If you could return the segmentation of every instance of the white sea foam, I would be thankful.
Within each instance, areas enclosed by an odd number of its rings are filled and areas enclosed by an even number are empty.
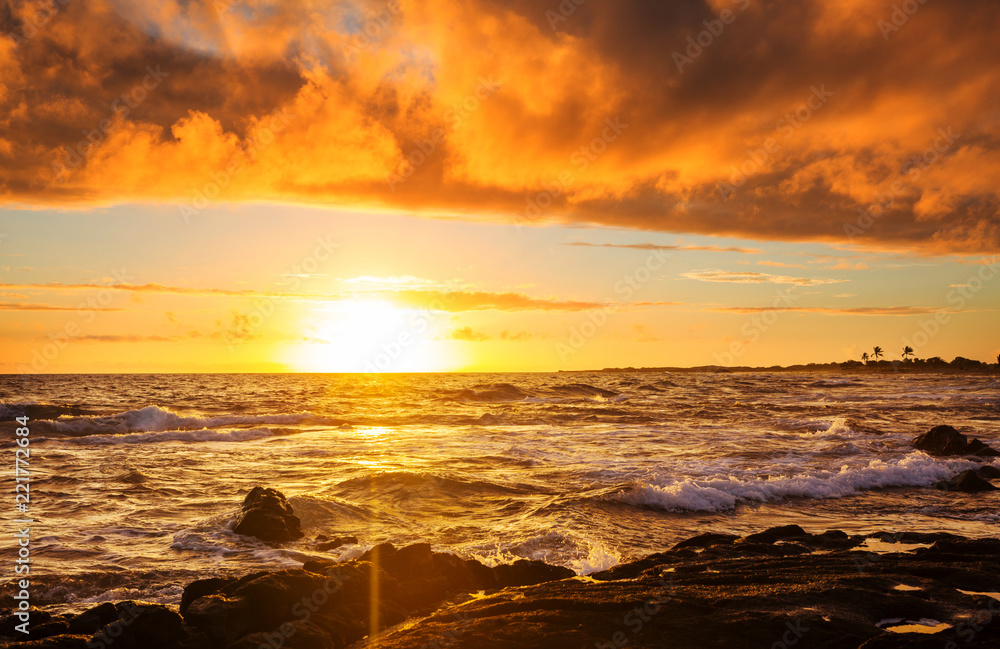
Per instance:
[[[618,497],[627,502],[652,506],[672,511],[721,511],[733,509],[739,502],[771,502],[793,497],[802,497],[820,499],[837,498],[873,488],[930,486],[937,481],[950,478],[960,471],[977,467],[978,463],[962,460],[937,460],[917,451],[895,461],[873,460],[863,467],[843,467],[838,471],[817,471],[813,473],[764,479],[743,479],[725,476],[685,480],[664,484],[642,484]]]
[[[598,543],[591,542],[589,546],[589,552],[586,558],[572,559],[568,562],[570,567],[578,575],[587,575],[604,570],[609,569],[620,564],[622,560],[622,555],[613,550],[609,549]]]

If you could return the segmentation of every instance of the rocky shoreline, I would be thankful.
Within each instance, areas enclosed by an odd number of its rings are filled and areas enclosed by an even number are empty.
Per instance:
[[[677,647],[875,649],[898,647],[956,649],[1000,648],[1000,538],[972,539],[945,533],[882,532],[856,536],[834,530],[815,535],[792,524],[745,536],[709,533],[686,539],[668,550],[581,578],[566,568],[528,560],[492,567],[420,544],[397,548],[385,542],[351,561],[309,560],[298,569],[256,572],[237,578],[203,578],[186,585],[178,608],[132,601],[100,604],[79,615],[56,615],[32,608],[29,636],[15,630],[24,620],[14,613],[0,617],[0,646],[58,649],[274,649],[411,648],[416,649]],[[246,497],[232,524],[235,531],[276,545],[303,537],[300,522],[280,491],[256,487]],[[996,457],[996,451],[944,425],[914,439],[914,447],[936,456]],[[995,490],[996,467],[985,465],[979,472],[965,471],[937,488],[973,492]],[[358,540],[315,538],[320,551]]]
[[[75,616],[55,616],[33,610],[30,642],[13,637],[16,618],[8,615],[0,623],[6,646],[69,649],[108,647],[127,649],[245,649],[272,648],[309,649],[375,646],[388,648],[573,647],[810,647],[875,649],[885,647],[1000,647],[1000,539],[966,539],[952,534],[882,533],[864,537],[833,531],[812,535],[795,526],[786,526],[743,537],[708,533],[683,541],[667,551],[582,578],[567,569],[528,561],[493,568],[418,544],[398,549],[386,543],[347,563],[308,561],[302,569],[254,573],[239,579],[203,579],[187,586],[178,610],[139,602],[104,603]],[[893,631],[897,627],[916,624],[924,633]]]

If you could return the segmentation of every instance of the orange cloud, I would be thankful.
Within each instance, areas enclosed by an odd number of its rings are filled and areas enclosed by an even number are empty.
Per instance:
[[[562,245],[582,247],[619,248],[624,249],[674,251],[698,251],[721,252],[733,252],[747,254],[761,254],[761,249],[741,247],[727,247],[707,245],[659,245],[650,243],[640,244],[599,244],[583,242],[570,242]]]
[[[480,291],[438,291],[404,290],[393,294],[394,301],[407,306],[423,309],[454,312],[481,310],[516,311],[531,310],[562,311],[583,311],[606,308],[609,304],[602,302],[565,300],[553,298],[534,298],[521,293],[508,292],[504,293]]]
[[[985,253],[1000,250],[1000,147],[995,90],[1000,80],[1000,50],[992,46],[1000,24],[1000,5],[991,0],[928,3],[889,36],[878,25],[892,16],[894,0],[773,0],[765,9],[752,3],[684,67],[673,57],[730,3],[713,0],[653,4],[631,0],[583,3],[564,21],[549,23],[546,3],[442,0],[330,0],[248,1],[236,7],[208,0],[56,2],[58,10],[40,21],[32,0],[12,0],[0,17],[0,199],[4,204],[85,207],[135,201],[174,202],[189,219],[214,201],[273,201],[386,209],[533,224],[554,222],[767,239],[820,241],[931,253]]]
[[[803,265],[795,264],[790,264],[786,263],[767,260],[762,260],[757,262],[757,265],[760,265],[772,267],[789,268],[793,268],[806,269],[807,267]]]
[[[845,282],[849,280],[822,278],[811,278],[783,276],[747,271],[727,271],[714,269],[688,271],[680,275],[685,278],[708,282],[739,283],[757,284],[762,283],[789,284],[799,286],[812,286]]]
[[[473,330],[471,327],[467,326],[463,328],[455,330],[448,336],[452,339],[469,342],[482,342],[491,338],[486,334]]]
[[[0,310],[9,311],[71,311],[75,312],[86,311],[122,311],[125,309],[105,307],[92,307],[88,306],[80,307],[68,307],[45,304],[0,302]]]

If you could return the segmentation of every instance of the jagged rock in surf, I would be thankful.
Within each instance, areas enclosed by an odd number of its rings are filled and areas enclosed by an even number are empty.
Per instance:
[[[966,435],[960,433],[952,427],[947,425],[939,425],[914,439],[913,444],[914,448],[933,456],[940,456],[975,455],[982,457],[1000,456],[999,452],[977,439],[970,440]]]
[[[269,543],[278,543],[295,540],[302,537],[301,523],[283,494],[276,489],[257,487],[253,488],[244,499],[241,509],[235,518],[233,530],[238,534],[255,537]]]
[[[999,490],[988,481],[979,476],[974,470],[965,470],[960,473],[948,481],[941,481],[935,483],[935,487],[946,491],[956,491],[968,493],[978,493]]]
[[[338,537],[332,540],[327,540],[327,537],[322,535],[316,538],[318,542],[316,549],[320,551],[329,551],[347,545],[354,545],[358,544],[358,538],[355,536]]]
[[[977,474],[980,477],[987,480],[991,480],[1000,478],[1000,468],[990,465],[985,465],[976,470]]]

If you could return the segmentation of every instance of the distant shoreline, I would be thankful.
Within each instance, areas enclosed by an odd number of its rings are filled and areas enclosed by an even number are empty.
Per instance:
[[[855,361],[849,361],[842,363],[815,363],[786,366],[755,367],[749,366],[718,366],[714,365],[690,367],[630,367],[604,368],[597,370],[558,370],[562,373],[599,372],[660,372],[683,373],[761,373],[765,372],[778,373],[805,373],[820,372],[854,374],[908,373],[927,374],[980,374],[989,375],[1000,374],[1000,365],[983,363],[977,367],[947,364],[936,365],[898,361],[882,361],[865,364]]]

